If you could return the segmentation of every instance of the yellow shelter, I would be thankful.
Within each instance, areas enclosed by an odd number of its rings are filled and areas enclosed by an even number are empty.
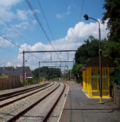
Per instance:
[[[82,70],[83,78],[83,90],[87,92],[87,94],[91,97],[99,97],[100,95],[100,84],[99,80],[100,78],[99,71],[100,73],[99,68],[99,56],[97,57],[95,57],[88,61],[80,70],[81,72]],[[116,64],[108,58],[104,57],[102,57],[102,97],[110,97],[110,85],[109,72],[109,68],[112,67],[116,67]]]

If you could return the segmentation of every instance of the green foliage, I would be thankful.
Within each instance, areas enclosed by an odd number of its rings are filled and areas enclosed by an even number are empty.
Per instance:
[[[113,81],[117,82],[118,80],[118,70],[120,67],[120,49],[119,51],[120,47],[120,1],[118,0],[104,0],[105,2],[104,6],[102,7],[106,9],[106,11],[103,15],[103,19],[102,17],[103,22],[103,24],[105,20],[108,20],[107,25],[107,29],[109,29],[108,37],[108,41],[106,41],[105,45],[103,47],[103,56],[110,58],[112,60],[116,63],[117,67],[115,68],[110,69],[110,75],[115,76],[113,77],[115,78],[111,79],[111,84],[113,84]]]
[[[99,55],[98,50],[99,52],[99,40],[95,38],[92,36],[90,36],[87,40],[83,41],[86,42],[81,46],[79,47],[75,54],[75,60],[77,64],[84,64],[92,58],[98,56]],[[101,41],[101,48],[103,46],[106,39],[105,39]]]
[[[102,19],[104,24],[104,20],[107,20],[108,18],[107,27],[110,31],[108,34],[108,37],[110,41],[119,42],[120,42],[120,1],[118,0],[104,0],[105,2],[105,4],[103,6],[104,9],[105,7],[106,11],[107,12],[103,13],[103,17]]]
[[[118,68],[120,68],[120,50],[119,52],[120,48],[120,42],[106,41],[103,47],[103,51],[102,52],[103,56],[110,58],[112,60],[117,64]]]
[[[61,73],[61,72],[59,68],[52,68],[44,67],[40,67],[40,76],[44,76],[46,80],[54,79],[52,78],[54,77],[60,77]],[[33,75],[34,76],[38,78],[39,74],[39,68],[36,68],[36,69],[32,71]]]
[[[55,78],[52,80],[56,81],[59,81],[59,77]]]
[[[6,76],[6,74],[2,73],[0,76]]]

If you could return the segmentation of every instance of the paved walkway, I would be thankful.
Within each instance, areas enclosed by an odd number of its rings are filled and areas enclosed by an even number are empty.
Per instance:
[[[68,81],[68,83],[70,87],[70,91],[69,91],[65,106],[62,114],[60,122],[120,122],[120,111],[118,111],[113,101],[106,99],[102,100],[104,101],[104,104],[98,104],[99,100],[100,99],[93,99],[87,98],[85,94],[82,90],[82,86],[78,85],[78,84],[71,81]]]

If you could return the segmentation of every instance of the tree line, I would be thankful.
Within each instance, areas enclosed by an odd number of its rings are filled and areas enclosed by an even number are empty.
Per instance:
[[[40,67],[40,76],[44,76],[45,79],[48,80],[59,77],[61,76],[61,72],[59,68],[50,68],[46,66],[44,67]],[[39,68],[37,68],[32,71],[33,75],[34,76],[38,78],[39,78]]]
[[[102,56],[110,58],[110,59],[116,63],[117,67],[113,68],[110,68],[110,75],[114,76],[114,81],[117,82],[118,82],[118,73],[120,66],[120,6],[120,1],[116,0],[104,0],[105,2],[105,4],[103,4],[103,9],[106,9],[106,11],[107,12],[103,13],[103,18],[101,20],[103,25],[106,19],[108,21],[106,31],[108,28],[109,32],[107,35],[107,38],[102,39],[101,42]],[[97,39],[92,36],[91,36],[86,40],[84,40],[84,44],[79,47],[75,54],[75,64],[73,65],[72,72],[77,78],[78,80],[78,73],[81,77],[82,73],[81,75],[79,71],[81,69],[83,65],[87,63],[90,59],[95,57],[98,56],[99,56],[98,49],[99,51],[99,39]]]

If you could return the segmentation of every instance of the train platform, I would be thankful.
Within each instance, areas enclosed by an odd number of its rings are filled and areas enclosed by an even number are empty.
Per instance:
[[[67,81],[67,82],[69,86],[69,90],[66,102],[61,116],[60,122],[120,122],[120,111],[111,99],[103,99],[104,104],[99,104],[99,98],[91,98],[87,97],[84,91],[82,90],[82,86],[72,81]]]
[[[45,83],[31,85],[22,87],[14,88],[15,89],[2,90],[0,92],[0,96],[3,95],[15,92],[27,89],[31,88],[44,84],[49,83],[47,82],[43,82]]]

